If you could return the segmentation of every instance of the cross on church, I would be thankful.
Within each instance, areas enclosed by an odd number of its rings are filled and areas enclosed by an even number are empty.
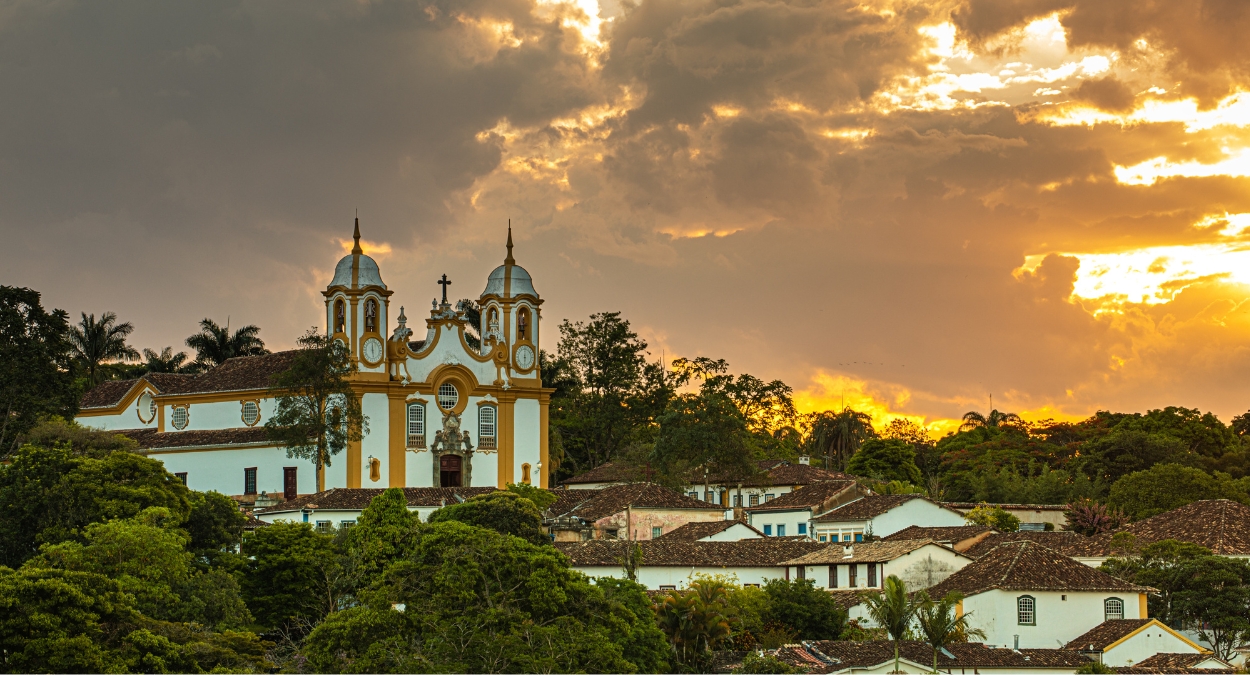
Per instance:
[[[443,273],[441,280],[437,281],[438,284],[442,286],[442,304],[445,305],[447,304],[447,288],[452,282],[447,279],[447,275]]]

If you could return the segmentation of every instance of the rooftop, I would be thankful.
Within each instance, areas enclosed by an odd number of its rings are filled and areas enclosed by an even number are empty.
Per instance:
[[[1096,539],[1069,531],[1019,531],[1002,533],[993,532],[963,552],[970,557],[979,558],[1003,544],[1024,541],[1030,541],[1040,544],[1070,557],[1091,557],[1099,555],[1100,547]]]
[[[1197,501],[1170,511],[1124,526],[1115,533],[1104,534],[1092,539],[1104,555],[1108,555],[1111,537],[1120,532],[1132,533],[1138,546],[1166,539],[1174,539],[1200,545],[1219,555],[1250,555],[1250,506],[1226,499]]]
[[[373,499],[385,492],[384,488],[334,488],[329,490],[300,497],[265,509],[257,510],[255,514],[265,514],[297,511],[305,508],[327,510],[362,510],[369,506]],[[491,493],[498,490],[494,487],[429,488],[408,487],[402,488],[409,507],[437,507],[449,504],[455,504],[477,495]]]
[[[829,545],[824,549],[812,552],[792,560],[786,561],[786,565],[819,565],[882,562],[888,562],[928,545],[938,545],[930,540],[895,540],[864,543],[857,543],[852,546],[844,546],[840,544]]]
[[[1051,504],[998,503],[968,502],[944,502],[944,505],[961,511],[968,510],[984,506],[997,507],[1006,510],[1015,510],[1024,511],[1028,510],[1037,511],[1066,511],[1067,505]]]
[[[1233,666],[1219,659],[1210,653],[1158,653],[1141,661],[1129,668],[1116,668],[1117,672],[1147,673],[1151,672],[1166,673],[1208,673],[1233,672]],[[1224,668],[1211,668],[1214,663],[1223,664]],[[1197,667],[1207,661],[1204,668]]]
[[[817,482],[801,487],[797,487],[793,491],[754,507],[747,509],[752,512],[786,510],[798,510],[819,507],[831,499],[847,491],[856,487],[857,483],[853,480],[830,480]]]
[[[1000,545],[928,590],[932,597],[941,597],[954,590],[968,596],[995,589],[1015,591],[1104,591],[1134,593],[1147,592],[1151,589],[1126,582],[1076,561],[1059,552],[1031,541],[1018,541]]]
[[[1059,649],[1020,649],[992,648],[981,642],[951,643],[938,656],[938,668],[952,672],[956,669],[992,668],[1015,669],[1053,668],[1074,669],[1090,662],[1088,658],[1077,652]],[[833,667],[828,670],[841,671],[853,668],[864,669],[888,663],[892,666],[894,655],[894,643],[885,640],[859,642],[849,641],[818,641],[809,643],[808,651]],[[932,649],[927,643],[919,641],[903,641],[899,643],[900,657],[927,668],[933,661]]]
[[[912,525],[881,539],[885,541],[891,541],[917,539],[927,539],[941,543],[956,543],[972,539],[981,535],[991,534],[993,531],[988,527],[977,525],[937,527],[924,527]]]
[[[719,512],[725,511],[722,507],[690,498],[675,491],[658,485],[647,483],[628,484],[611,486],[598,491],[593,497],[579,503],[568,512],[555,515],[576,517],[584,521],[594,521],[624,511],[626,507],[641,508],[686,509],[711,510]]]
[[[116,433],[126,436],[136,441],[142,449],[163,450],[178,448],[203,447],[215,447],[262,444],[267,442],[266,429],[258,426],[226,429],[159,432],[152,428],[121,430]]]
[[[837,522],[868,519],[882,514],[906,502],[918,499],[929,501],[924,495],[914,494],[880,495],[872,494],[841,506],[815,519],[818,522]]]
[[[644,566],[759,567],[776,567],[786,561],[828,545],[809,540],[773,538],[752,539],[736,541],[695,541],[662,537],[657,539],[636,542],[642,548]],[[622,540],[593,540],[584,542],[556,542],[556,546],[576,566],[618,566],[629,542]]]
[[[741,520],[724,520],[712,522],[695,522],[684,524],[673,530],[662,535],[665,539],[676,540],[696,541],[725,531],[736,525],[743,526],[760,537],[765,536],[760,531]]]
[[[80,405],[81,409],[106,408],[118,405],[134,387],[145,381],[160,395],[170,395],[235,391],[252,391],[266,389],[270,386],[270,377],[287,369],[300,350],[292,350],[270,354],[231,358],[224,363],[202,374],[149,373],[137,379],[103,382],[84,394]]]
[[[1064,648],[1081,651],[1102,651],[1112,644],[1136,632],[1142,628],[1157,621],[1154,619],[1117,619],[1107,620],[1066,644]]]

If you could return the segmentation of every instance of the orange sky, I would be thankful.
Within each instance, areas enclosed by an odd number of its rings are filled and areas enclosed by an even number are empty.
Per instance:
[[[506,219],[515,224],[516,254],[546,299],[544,348],[554,348],[558,320],[621,309],[659,355],[726,358],[734,370],[791,383],[804,411],[851,403],[883,423],[900,416],[945,431],[966,410],[994,405],[1032,418],[1076,419],[1099,409],[1134,410],[1178,404],[1214,411],[1227,421],[1250,406],[1250,27],[1250,5],[1234,0],[955,0],[942,2],[717,0],[415,1],[242,0],[210,5],[23,5],[0,20],[0,284],[33,286],[70,313],[113,311],[136,325],[136,347],[177,346],[203,316],[259,324],[270,346],[283,347],[320,319],[320,291],[349,240],[352,214],[359,209],[367,249],[376,252],[396,304],[418,317],[446,272],[458,297],[475,297],[501,257]]]

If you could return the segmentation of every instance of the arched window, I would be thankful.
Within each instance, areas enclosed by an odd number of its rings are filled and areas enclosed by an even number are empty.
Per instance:
[[[364,319],[366,332],[377,332],[377,320],[378,310],[377,301],[370,299],[365,302],[365,315]]]
[[[1017,600],[1018,625],[1036,625],[1035,599],[1031,596],[1019,596]]]
[[[497,447],[497,409],[493,406],[483,406],[479,408],[479,448],[484,449],[492,449]]]
[[[417,403],[408,404],[407,414],[407,447],[416,448],[425,448],[425,408],[423,404]]]
[[[523,463],[521,469],[522,467],[522,482],[525,484],[531,484],[531,465],[528,463]]]
[[[437,399],[439,407],[445,410],[450,410],[454,409],[458,402],[459,396],[459,392],[453,384],[449,383],[442,383],[438,390]]]
[[[517,340],[529,340],[530,316],[530,311],[526,308],[521,308],[518,314],[518,331]]]
[[[1104,606],[1105,620],[1120,619],[1124,619],[1124,604],[1122,600],[1118,598],[1109,598],[1104,601]]]
[[[335,300],[334,309],[334,333],[345,333],[345,320],[346,316],[345,307],[345,302],[341,299]]]

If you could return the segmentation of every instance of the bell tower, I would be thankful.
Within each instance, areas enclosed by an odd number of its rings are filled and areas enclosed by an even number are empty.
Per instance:
[[[328,336],[346,344],[360,372],[386,374],[386,337],[388,323],[390,291],[380,277],[380,271],[376,261],[364,253],[361,243],[359,217],[355,221],[352,251],[338,262],[332,281],[323,293],[326,299],[326,323]]]

